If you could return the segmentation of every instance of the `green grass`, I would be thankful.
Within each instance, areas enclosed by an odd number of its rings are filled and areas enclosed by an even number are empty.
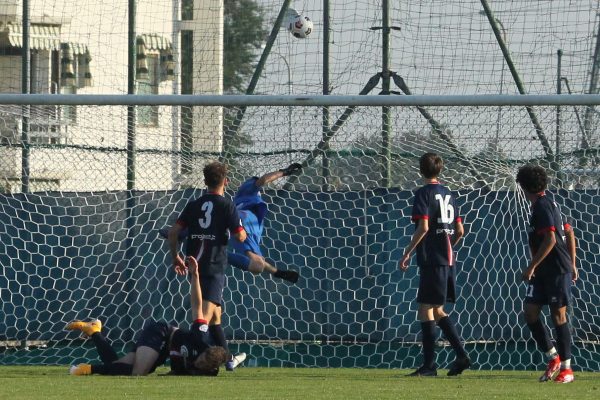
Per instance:
[[[232,373],[222,372],[217,378],[203,377],[185,377],[165,376],[167,368],[161,368],[153,375],[146,377],[117,377],[95,376],[76,377],[68,375],[68,367],[26,366],[0,366],[0,400],[27,399],[61,400],[92,399],[221,399],[225,400],[244,399],[297,399],[301,400],[314,399],[424,399],[520,399],[578,399],[600,399],[600,373],[576,372],[576,381],[565,386],[550,382],[542,384],[536,382],[540,372],[522,371],[466,371],[462,376],[449,378],[444,375],[434,378],[409,378],[404,375],[410,371],[377,369],[259,368],[240,368]]]

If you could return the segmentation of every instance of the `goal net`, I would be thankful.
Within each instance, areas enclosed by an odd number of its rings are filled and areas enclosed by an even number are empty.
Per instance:
[[[21,162],[23,149],[18,140],[3,143],[3,186],[0,237],[3,363],[67,363],[97,356],[76,334],[63,331],[64,325],[72,319],[100,318],[108,329],[108,337],[119,347],[131,342],[148,319],[173,321],[185,326],[189,320],[189,285],[172,271],[166,244],[157,229],[171,225],[188,200],[200,196],[203,190],[202,165],[219,157],[232,167],[232,180],[228,196],[242,180],[300,162],[306,165],[301,175],[272,184],[263,192],[269,208],[262,249],[274,266],[299,270],[301,277],[297,285],[228,268],[223,324],[232,349],[246,351],[259,366],[310,366],[411,367],[419,363],[419,329],[416,319],[417,268],[401,274],[396,264],[413,231],[409,216],[413,190],[419,186],[418,157],[429,150],[440,154],[446,161],[442,179],[456,194],[467,233],[457,255],[459,301],[450,310],[477,368],[535,368],[542,360],[522,322],[521,309],[525,287],[519,273],[527,265],[526,228],[529,206],[513,180],[518,167],[528,161],[547,166],[552,176],[551,192],[574,227],[580,244],[578,253],[581,278],[573,290],[573,306],[570,311],[578,367],[598,370],[597,346],[600,317],[597,310],[599,287],[594,270],[598,261],[598,170],[595,149],[580,150],[574,106],[564,106],[560,157],[548,157],[538,137],[532,137],[531,119],[524,107],[413,106],[389,107],[391,126],[387,148],[382,143],[382,107],[366,106],[355,107],[349,116],[347,107],[327,107],[336,134],[323,136],[320,121],[323,107],[292,107],[292,132],[288,132],[289,106],[246,107],[244,130],[252,141],[234,152],[217,151],[237,145],[219,145],[219,135],[204,139],[195,135],[193,152],[170,148],[174,135],[168,124],[151,135],[139,134],[133,165],[126,147],[128,129],[97,125],[78,132],[68,144],[31,144],[29,151],[29,193],[22,192]],[[128,111],[122,106],[77,106],[80,115],[103,115],[105,120],[122,120]],[[534,110],[545,133],[556,126],[556,106],[539,106]],[[438,363],[443,366],[454,358],[440,337]],[[193,107],[193,114],[218,114],[232,111],[214,107]],[[184,107],[158,106],[162,116],[182,115]],[[22,106],[4,105],[3,118],[22,115]],[[503,115],[499,146],[495,140],[498,111]],[[133,189],[126,189],[133,174]]]
[[[97,357],[88,343],[62,329],[72,319],[101,318],[109,340],[124,351],[149,318],[186,325],[189,320],[188,283],[172,271],[166,245],[157,231],[172,224],[188,200],[203,194],[202,166],[215,159],[229,163],[232,181],[227,196],[248,176],[264,174],[298,161],[305,166],[301,175],[270,184],[263,193],[270,207],[261,249],[273,265],[300,271],[297,285],[228,268],[223,323],[232,351],[247,351],[254,366],[342,366],[408,368],[420,363],[419,331],[414,306],[418,277],[414,265],[403,275],[396,264],[412,233],[410,206],[414,189],[420,185],[417,160],[425,151],[435,151],[446,160],[442,179],[455,193],[468,232],[458,251],[459,302],[450,310],[477,368],[534,369],[543,361],[520,317],[524,287],[519,276],[529,257],[525,244],[529,206],[513,181],[517,167],[527,162],[540,163],[550,171],[552,194],[576,231],[581,279],[573,288],[574,363],[579,369],[600,370],[598,327],[599,179],[598,100],[593,96],[585,103],[568,94],[598,94],[600,9],[598,1],[480,0],[385,1],[311,0],[140,0],[133,2],[30,0],[29,24],[23,24],[22,0],[0,0],[0,363],[68,364]],[[288,32],[290,14],[310,17],[314,26],[308,38],[298,39]],[[552,101],[526,102],[517,96],[493,99],[495,95],[547,95],[561,92]],[[443,367],[454,357],[440,336],[437,363]],[[382,98],[401,99],[384,107],[376,101]],[[326,93],[339,103],[309,97]],[[441,105],[438,95],[460,95]],[[24,91],[28,97],[7,97]],[[429,98],[410,102],[421,94]]]

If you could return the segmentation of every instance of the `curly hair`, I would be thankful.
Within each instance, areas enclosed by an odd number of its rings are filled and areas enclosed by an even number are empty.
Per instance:
[[[205,182],[208,188],[213,188],[218,186],[222,184],[227,177],[228,169],[226,165],[222,163],[216,161],[208,164],[204,167],[203,171]]]
[[[223,347],[219,346],[214,346],[207,349],[205,358],[206,362],[206,369],[211,370],[218,369],[220,365],[224,364],[227,360],[229,355],[227,351]]]
[[[538,165],[527,164],[523,166],[519,169],[515,180],[519,183],[523,190],[530,193],[538,193],[543,191],[547,188],[548,182],[548,177],[545,169]]]
[[[421,156],[419,162],[419,166],[420,172],[425,178],[430,179],[436,178],[440,173],[443,167],[443,162],[442,158],[435,153],[426,153]]]

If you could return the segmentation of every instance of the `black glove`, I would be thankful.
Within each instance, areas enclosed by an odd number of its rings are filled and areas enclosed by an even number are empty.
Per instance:
[[[299,163],[293,163],[288,166],[288,167],[281,169],[280,170],[281,173],[282,171],[284,176],[288,176],[298,172],[302,170],[302,165]]]

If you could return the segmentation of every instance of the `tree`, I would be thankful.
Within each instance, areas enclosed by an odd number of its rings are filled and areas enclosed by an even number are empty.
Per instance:
[[[252,76],[257,54],[262,45],[267,32],[264,26],[265,17],[263,8],[253,0],[224,0],[224,42],[223,63],[224,71],[223,88],[225,93],[245,92],[248,78]]]
[[[265,18],[263,8],[254,0],[224,0],[224,40],[223,63],[224,74],[223,79],[223,93],[245,93],[248,80],[253,74],[257,54],[267,34],[264,24]],[[234,124],[237,112],[237,107],[224,108],[224,145],[223,149],[224,157],[229,164],[236,164],[232,156],[243,146],[252,145],[251,137],[239,129],[235,131],[231,128]]]

